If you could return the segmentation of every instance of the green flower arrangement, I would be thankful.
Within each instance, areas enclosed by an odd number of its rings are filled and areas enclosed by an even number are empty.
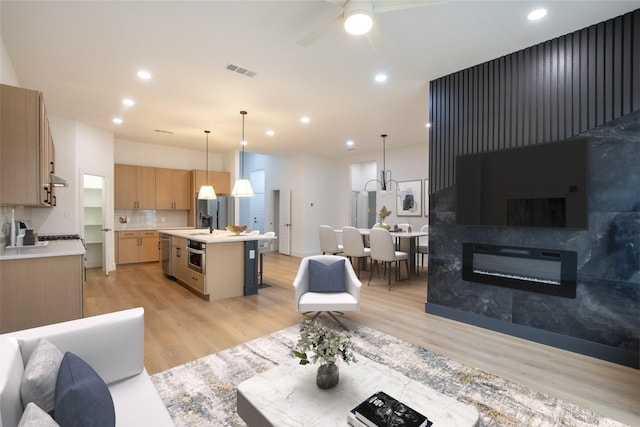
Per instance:
[[[303,365],[320,361],[321,364],[335,364],[340,359],[347,363],[354,362],[358,362],[353,352],[354,345],[351,339],[351,335],[326,327],[317,322],[308,320],[304,322],[300,334],[300,338],[293,352],[296,357],[300,358],[300,364]],[[310,358],[306,352],[313,351],[313,355]]]

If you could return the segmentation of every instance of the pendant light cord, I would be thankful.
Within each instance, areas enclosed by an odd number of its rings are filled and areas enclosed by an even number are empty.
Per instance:
[[[205,183],[208,187],[208,149],[209,143],[208,138],[209,140],[209,135],[210,131],[209,130],[205,130],[206,138],[206,168]]]
[[[242,147],[241,170],[241,179],[244,179],[244,148],[246,143],[245,138],[245,117],[247,113],[246,111],[239,111],[242,116],[242,139],[241,143]]]

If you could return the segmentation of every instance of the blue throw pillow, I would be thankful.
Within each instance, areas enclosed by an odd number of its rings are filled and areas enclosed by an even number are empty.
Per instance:
[[[76,427],[115,427],[115,411],[113,401],[107,386],[97,373],[84,361],[73,353],[67,352],[64,356],[59,369],[56,385],[54,417],[61,427],[71,426]]]
[[[309,260],[309,290],[312,292],[345,292],[345,269],[344,264],[345,260],[344,259],[331,264],[327,265],[315,260]]]

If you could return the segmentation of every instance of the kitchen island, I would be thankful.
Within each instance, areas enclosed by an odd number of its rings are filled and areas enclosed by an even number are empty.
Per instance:
[[[275,237],[251,234],[235,234],[225,230],[215,230],[211,233],[205,229],[172,229],[168,230],[159,230],[161,246],[160,264],[164,273],[174,278],[180,283],[199,296],[207,300],[218,300],[232,297],[252,295],[258,293],[257,277],[258,245],[259,241],[272,241]]]

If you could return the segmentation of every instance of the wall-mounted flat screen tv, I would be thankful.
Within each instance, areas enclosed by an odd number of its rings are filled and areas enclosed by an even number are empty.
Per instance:
[[[456,164],[457,224],[473,226],[508,227],[536,227],[582,229],[588,229],[588,140],[584,137],[559,142],[539,144],[509,149],[457,156]]]

